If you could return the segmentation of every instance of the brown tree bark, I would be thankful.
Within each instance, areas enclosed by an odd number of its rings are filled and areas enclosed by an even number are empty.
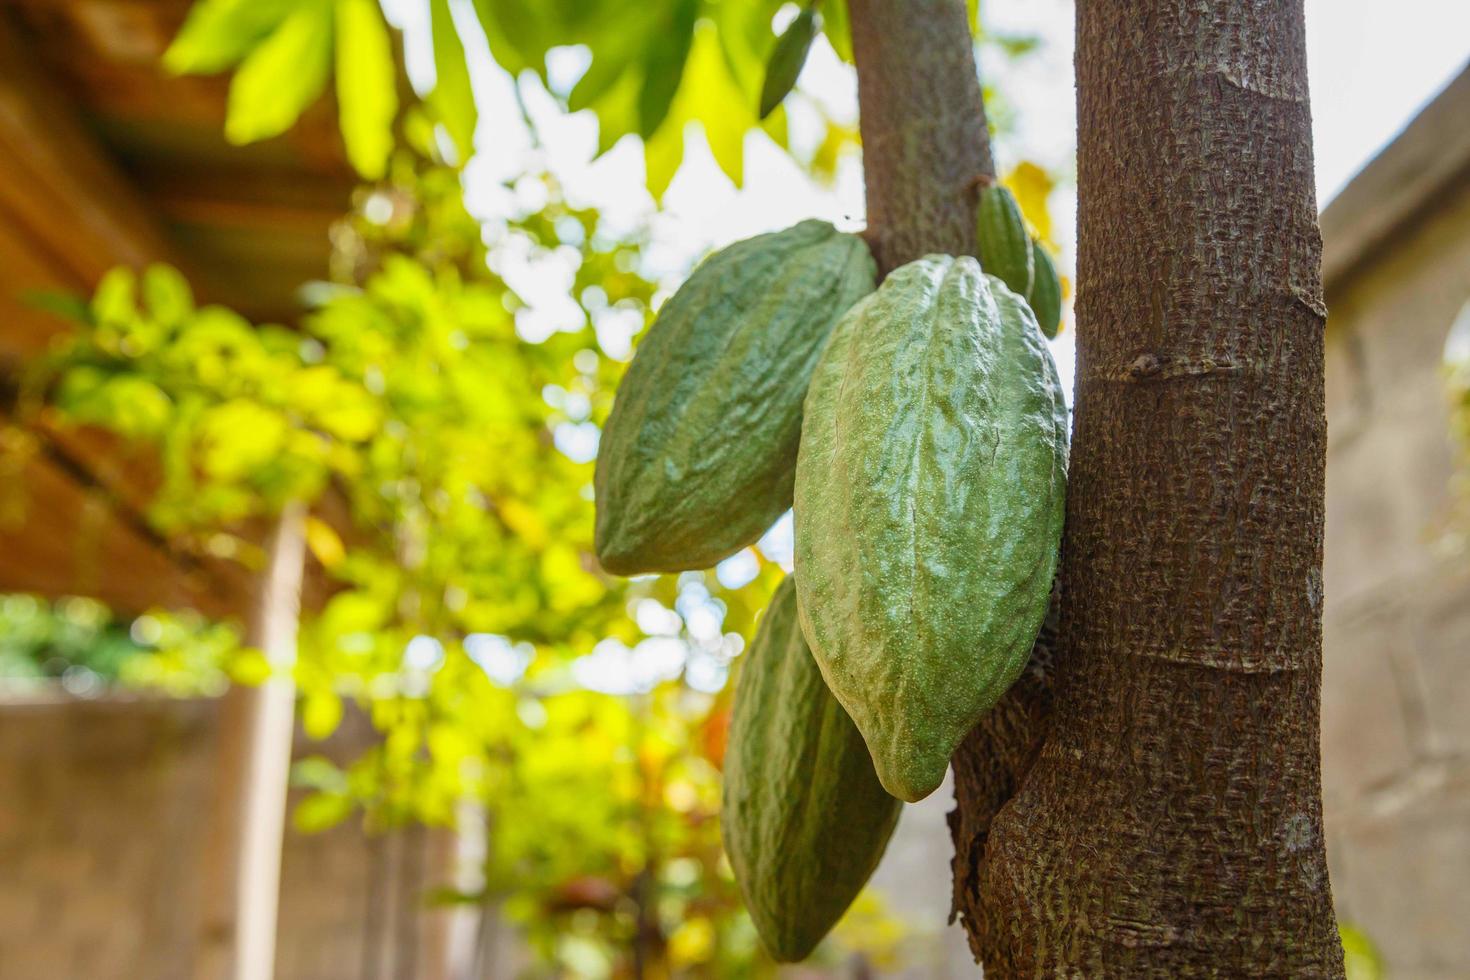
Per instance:
[[[990,976],[1342,976],[1322,836],[1318,742],[1324,445],[1321,295],[1301,2],[1189,4],[1144,0],[1078,4],[1079,170],[1079,365],[1055,692],[1046,633],[1026,677],[956,754],[956,907]],[[870,234],[883,271],[928,251],[972,252],[972,202],[957,185],[990,167],[961,0],[850,0],[868,182]]]
[[[849,0],[851,31],[858,76],[869,241],[882,274],[928,253],[975,254],[975,179],[993,174],[984,108],[963,0]]]

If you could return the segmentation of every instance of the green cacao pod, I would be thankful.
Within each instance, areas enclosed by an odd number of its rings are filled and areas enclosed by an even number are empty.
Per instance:
[[[807,400],[795,489],[795,558],[802,627],[828,685],[863,734],[885,789],[906,801],[921,799],[939,785],[956,746],[1022,671],[1045,614],[1062,530],[1067,446],[1066,410],[1056,372],[1034,317],[1024,301],[969,258],[932,255],[899,268],[840,321],[813,376]]]
[[[736,878],[763,943],[775,959],[789,962],[805,958],[845,911],[877,866],[897,821],[902,804],[881,788],[863,738],[827,687],[805,641],[798,620],[794,579],[789,576],[775,592],[739,676],[725,760],[721,831]]]
[[[755,541],[791,504],[803,400],[811,372],[835,321],[858,299],[874,289],[875,266],[864,241],[820,221],[808,220],[788,229],[735,243],[705,260],[660,311],[623,379],[601,438],[595,474],[597,555],[606,569],[619,574],[677,571],[709,567]]]
[[[759,118],[764,119],[781,103],[794,86],[806,61],[810,47],[820,28],[820,20],[813,6],[805,6],[777,39],[767,62],[759,106]]]
[[[985,271],[1000,278],[1017,296],[1026,297],[1030,293],[1034,269],[1033,249],[1021,210],[1012,192],[1001,184],[990,184],[981,194],[977,223],[977,238],[981,263]]]
[[[1039,240],[1032,239],[1034,273],[1032,285],[1027,300],[1044,335],[1049,339],[1057,336],[1061,315],[1061,283],[1053,261]]]

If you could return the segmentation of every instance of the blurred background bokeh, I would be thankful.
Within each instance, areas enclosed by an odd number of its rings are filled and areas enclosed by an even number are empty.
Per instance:
[[[809,964],[779,969],[762,954],[721,850],[718,810],[732,671],[791,555],[789,515],[755,545],[708,571],[624,580],[604,575],[591,555],[593,459],[617,382],[653,312],[704,253],[813,215],[858,230],[864,211],[854,75],[839,31],[818,39],[796,91],[766,123],[755,120],[755,93],[771,35],[797,12],[779,1],[538,4],[512,0],[6,0],[0,4],[0,948],[0,977],[574,978],[972,976],[978,972],[949,914],[948,788],[907,809],[875,880]],[[1470,473],[1470,9],[1444,0],[1307,2],[1328,303],[1329,482],[1325,580],[1324,778],[1333,884],[1353,976],[1446,979],[1470,975]],[[991,0],[978,7],[977,44],[1001,171],[1072,284],[1074,196],[1070,2]],[[1052,349],[1071,393],[1071,315]]]

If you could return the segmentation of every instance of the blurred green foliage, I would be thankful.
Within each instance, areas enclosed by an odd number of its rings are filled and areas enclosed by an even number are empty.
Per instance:
[[[641,242],[606,236],[595,213],[567,205],[554,181],[534,174],[543,204],[486,229],[465,211],[456,170],[401,153],[384,181],[363,188],[334,235],[336,282],[310,284],[311,308],[297,328],[250,324],[223,308],[196,304],[185,281],[169,267],[110,272],[68,337],[33,367],[25,385],[31,420],[107,429],[126,440],[122,451],[158,453],[160,479],[146,517],[178,549],[260,565],[257,528],[291,499],[311,502],[306,544],[331,597],[302,621],[295,673],[304,728],[318,738],[335,730],[349,701],[367,711],[383,740],[343,769],[317,757],[300,764],[296,779],[313,790],[294,815],[299,828],[320,830],[357,813],[373,828],[455,821],[470,801],[490,827],[484,889],[447,899],[494,902],[524,927],[547,964],[599,960],[612,976],[633,952],[700,975],[735,976],[765,969],[719,846],[718,806],[726,673],[781,572],[755,549],[715,572],[625,580],[604,576],[592,556],[592,455],[632,338],[645,327],[656,288],[639,274]],[[567,302],[557,311],[529,305],[506,280],[512,269],[544,264],[564,277]],[[259,682],[272,668],[258,652],[228,645],[198,675]],[[126,680],[159,685],[184,656],[158,652]]]
[[[105,605],[81,596],[49,601],[25,594],[0,595],[0,691],[21,695],[56,681],[73,697],[98,696],[114,686],[162,692],[174,696],[220,694],[228,681],[223,667],[242,650],[240,632],[229,624],[210,623],[193,611],[151,611],[129,622],[117,619]]]
[[[644,141],[647,187],[659,199],[682,164],[690,124],[701,130],[720,168],[738,187],[743,181],[745,136],[757,128],[788,151],[786,114],[779,108],[762,122],[757,112],[763,78],[777,35],[773,25],[796,6],[784,0],[427,0],[434,82],[421,93],[428,122],[443,129],[460,163],[471,157],[481,111],[470,80],[476,53],[518,78],[530,75],[568,111],[592,111],[599,122],[598,153],[605,152],[628,135]],[[165,68],[180,75],[232,72],[226,133],[233,142],[246,143],[284,133],[335,82],[333,89],[348,159],[365,179],[380,179],[388,168],[399,107],[397,60],[402,59],[376,0],[198,0],[164,59]],[[837,153],[857,142],[856,130],[830,118],[816,99],[805,103],[822,120],[823,132],[799,161],[814,174],[830,174]],[[548,52],[573,45],[586,48],[591,65],[569,91],[558,91],[549,77]],[[824,32],[840,60],[853,61],[845,0],[826,0],[820,5]],[[1031,36],[987,37],[1006,56],[1024,54],[1037,43]],[[972,30],[978,30],[979,0],[969,0]]]
[[[584,45],[592,52],[592,66],[570,92],[559,95],[570,110],[591,109],[598,117],[600,153],[631,133],[647,141],[648,186],[658,197],[682,161],[686,124],[701,125],[721,167],[738,184],[742,181],[744,133],[757,126],[756,103],[765,58],[774,39],[770,26],[781,0],[732,3],[709,0],[587,0],[547,3],[536,0],[428,0],[435,81],[422,96],[432,122],[446,131],[461,162],[471,156],[479,109],[472,89],[467,46],[482,51],[511,74],[531,73],[550,91],[546,53],[557,46]],[[387,169],[398,105],[396,57],[387,26],[375,0],[199,0],[165,57],[165,67],[176,73],[214,73],[233,69],[226,133],[233,142],[245,143],[283,133],[326,91],[333,75],[340,123],[349,158],[363,177],[377,180]],[[763,126],[772,139],[785,146],[785,119],[779,112]],[[465,33],[470,20],[480,29]]]
[[[1347,980],[1381,980],[1384,976],[1384,967],[1376,946],[1362,930],[1350,924],[1341,923],[1338,928],[1344,951],[1345,973]]]
[[[316,756],[297,765],[296,782],[312,789],[293,815],[300,829],[319,830],[354,816],[378,831],[417,821],[448,824],[472,810],[488,829],[483,887],[439,899],[494,904],[522,927],[540,955],[536,975],[626,976],[637,959],[647,975],[770,976],[721,851],[718,823],[719,774],[728,714],[726,674],[781,572],[756,548],[715,571],[626,581],[603,575],[592,557],[592,455],[619,376],[659,292],[644,275],[642,236],[608,232],[596,211],[571,205],[552,176],[527,172],[506,183],[502,200],[528,202],[484,225],[464,209],[460,167],[472,153],[481,109],[470,81],[477,50],[527,84],[541,85],[569,111],[595,112],[601,153],[627,135],[644,141],[648,188],[659,197],[683,162],[685,134],[698,124],[724,173],[741,184],[746,136],[756,128],[786,146],[784,109],[758,124],[755,108],[782,2],[425,0],[435,81],[403,106],[403,48],[374,0],[198,0],[164,62],[173,73],[232,72],[226,136],[243,143],[283,133],[335,82],[335,102],[348,159],[368,181],[334,231],[331,280],[303,286],[308,313],[294,325],[250,324],[228,309],[197,303],[185,279],[167,266],[109,273],[88,304],[52,303],[77,329],[28,375],[21,406],[50,425],[101,427],[162,464],[146,518],[176,549],[261,567],[260,528],[289,501],[308,501],[307,546],[330,597],[303,619],[295,673],[304,728],[316,737],[333,731],[352,702],[368,713],[383,740],[344,768]],[[228,628],[158,613],[66,645],[59,625],[26,649],[33,671],[112,656],[96,676],[185,693],[266,678],[271,666]],[[867,894],[819,955],[845,950],[891,967],[901,955],[905,930]],[[830,176],[858,133],[809,100],[823,130],[801,162],[814,176]],[[1034,226],[1047,237],[1048,174],[1026,163],[1007,176]],[[591,65],[568,91],[556,91],[548,74],[548,51],[583,44]],[[824,0],[824,29],[839,57],[851,61],[844,1]],[[526,299],[512,283],[558,281],[560,296]],[[999,38],[1003,50],[1025,51],[1027,39]]]

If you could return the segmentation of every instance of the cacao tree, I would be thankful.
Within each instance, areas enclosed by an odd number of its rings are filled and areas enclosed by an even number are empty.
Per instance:
[[[990,976],[1341,976],[1342,968],[1323,847],[1318,741],[1324,450],[1322,308],[1301,3],[1140,3],[1078,5],[1079,362],[1061,569],[1050,615],[1023,666],[1024,646],[991,681],[1005,689],[956,752],[955,906]],[[1014,208],[998,194],[972,40],[973,7],[962,0],[832,0],[821,7],[832,44],[857,62],[868,227],[863,236],[881,278],[928,255],[975,256],[1032,310],[1016,312],[1001,330],[1053,331],[1060,290]],[[668,1],[631,18],[629,4],[537,5],[486,0],[474,6],[497,62],[545,75],[545,54],[553,45],[595,41],[592,66],[565,101],[598,112],[602,146],[625,133],[644,139],[650,187],[659,193],[681,161],[684,123],[701,121],[721,166],[739,182],[739,134],[776,108],[817,32],[816,3],[806,4],[773,46],[767,28],[777,5]],[[278,131],[325,82],[332,19],[350,11],[346,4],[272,25],[234,78],[243,98],[289,42],[316,53],[301,96],[252,123],[261,132]],[[439,78],[426,103],[464,150],[467,81],[447,2],[431,3]],[[845,697],[809,605],[827,600],[804,575],[798,540],[797,602],[803,635],[833,695]],[[676,556],[601,555],[606,566],[680,568],[716,560],[673,538],[642,534],[659,547],[680,545]],[[702,464],[649,451],[633,462],[680,482]],[[932,768],[887,789],[915,797],[932,788]],[[730,100],[709,99],[708,70],[718,59]],[[240,58],[197,55],[180,70],[211,70]],[[776,490],[765,511],[785,504],[785,475],[762,474]],[[680,370],[668,390],[624,393],[629,397],[672,394],[698,372]],[[730,487],[721,502],[739,511],[752,496]],[[356,154],[372,162],[380,145],[359,135]],[[750,53],[771,51],[760,86]],[[951,576],[983,573],[927,556]],[[946,627],[976,611],[938,608]],[[346,98],[341,109],[361,123],[368,110]],[[650,357],[687,357],[650,340]],[[761,439],[787,430],[757,418]],[[213,0],[199,9],[244,10],[228,0]],[[922,452],[942,455],[947,444],[931,438]],[[872,570],[841,573],[844,589]],[[242,109],[236,136],[254,132]],[[742,541],[759,529],[725,528]],[[338,62],[339,92],[352,67]],[[743,774],[746,786],[777,782]],[[763,124],[780,139],[778,116]]]
[[[1301,4],[1200,5],[1079,4],[1079,360],[1058,636],[1044,631],[1030,673],[978,727],[957,756],[955,905],[989,976],[1339,976],[1342,970],[1323,847],[1318,742],[1324,446],[1322,307]],[[936,248],[970,252],[966,167],[986,166],[984,118],[958,2],[851,2],[872,230],[882,272]]]

